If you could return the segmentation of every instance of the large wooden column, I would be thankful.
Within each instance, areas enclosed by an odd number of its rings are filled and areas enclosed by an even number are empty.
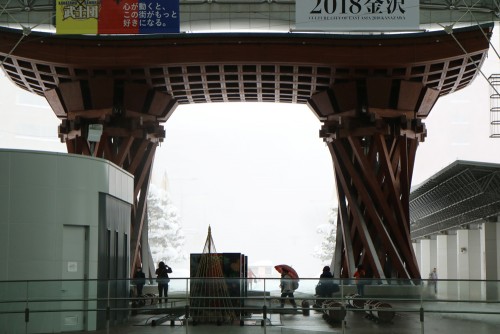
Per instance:
[[[165,134],[164,127],[159,123],[166,121],[177,105],[173,98],[144,84],[104,77],[60,83],[56,88],[45,91],[45,96],[55,113],[62,120],[59,129],[59,138],[67,144],[68,153],[105,158],[134,175],[134,203],[131,214],[131,236],[130,240],[131,262],[131,273],[137,265],[142,263],[141,248],[150,247],[141,236],[147,212],[147,193],[152,171],[155,152],[159,143],[163,141]],[[102,127],[102,134],[96,137],[95,131],[89,129]],[[145,270],[154,273],[154,268],[146,266]],[[153,263],[148,259],[145,264]]]
[[[362,263],[374,277],[383,278],[390,276],[404,278],[419,278],[420,274],[410,238],[409,203],[410,186],[417,146],[426,137],[426,131],[421,119],[427,116],[438,97],[439,92],[425,87],[422,83],[397,80],[386,78],[363,78],[333,85],[329,90],[314,95],[308,104],[323,122],[320,135],[327,144],[332,156],[335,173],[338,197],[338,221],[337,248],[334,259],[334,271],[337,277],[352,277],[356,266]]]

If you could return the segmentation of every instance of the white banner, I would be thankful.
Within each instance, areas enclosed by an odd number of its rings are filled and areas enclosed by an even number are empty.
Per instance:
[[[419,0],[296,0],[296,30],[347,31],[392,31],[414,30],[419,29]]]

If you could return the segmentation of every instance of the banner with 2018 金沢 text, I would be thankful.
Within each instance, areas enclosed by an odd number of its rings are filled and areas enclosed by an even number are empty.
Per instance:
[[[169,33],[178,33],[180,30],[179,7],[179,0],[56,0],[56,34],[146,34]]]
[[[296,30],[312,31],[316,30],[325,31],[403,31],[419,29],[420,17],[419,0],[362,0],[296,0]]]

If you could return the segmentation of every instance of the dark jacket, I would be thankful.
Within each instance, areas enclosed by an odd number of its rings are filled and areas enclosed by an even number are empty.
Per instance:
[[[329,271],[322,271],[324,272],[320,275],[320,279],[318,285],[317,284],[316,294],[320,296],[326,296],[331,297],[332,293],[339,291],[339,289],[338,285],[334,283],[333,278],[333,274]]]
[[[134,281],[133,279],[134,284],[139,285],[145,285],[146,281],[145,274],[142,270],[140,271],[136,271],[134,275]]]
[[[165,284],[169,282],[170,280],[168,274],[171,273],[172,273],[172,269],[166,265],[164,265],[160,264],[159,268],[156,269],[157,281],[158,283]]]

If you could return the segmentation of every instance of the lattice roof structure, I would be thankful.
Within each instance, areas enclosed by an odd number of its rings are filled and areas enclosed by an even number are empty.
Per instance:
[[[457,160],[412,190],[410,197],[410,218],[411,236],[413,240],[450,230],[462,228],[462,226],[483,220],[488,220],[500,214],[500,164],[483,163]]]

